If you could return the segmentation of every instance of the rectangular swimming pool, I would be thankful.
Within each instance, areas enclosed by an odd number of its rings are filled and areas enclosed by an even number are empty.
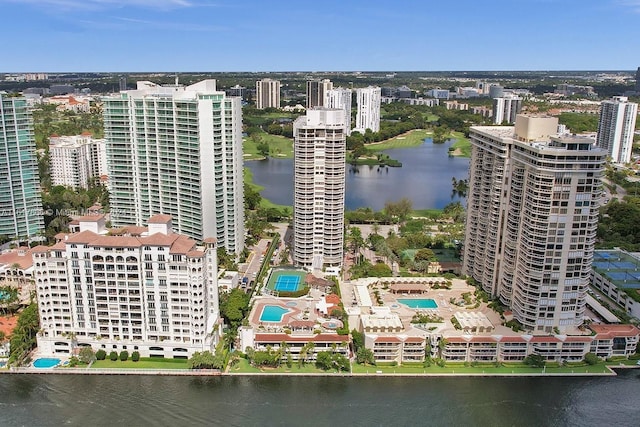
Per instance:
[[[414,309],[434,309],[439,307],[437,305],[434,299],[397,299],[398,302],[407,306]]]

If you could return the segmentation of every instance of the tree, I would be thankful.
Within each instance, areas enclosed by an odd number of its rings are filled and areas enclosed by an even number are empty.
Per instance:
[[[542,368],[546,365],[546,361],[545,361],[543,356],[539,354],[535,353],[531,353],[533,354],[527,355],[523,361],[525,365],[537,368]]]
[[[99,360],[105,360],[107,355],[105,350],[101,349],[99,349],[95,354],[96,359]]]
[[[96,355],[93,350],[90,346],[86,346],[81,348],[78,354],[78,357],[80,361],[84,363],[89,364],[96,360]]]
[[[362,347],[357,350],[356,355],[356,362],[360,364],[367,365],[375,365],[375,363],[374,354],[372,350],[364,347]]]
[[[357,350],[364,347],[364,335],[360,332],[355,329],[354,328],[351,332],[352,340],[353,345],[356,352],[357,352]]]
[[[450,133],[449,129],[445,126],[438,126],[434,128],[433,133],[433,143],[445,143],[448,138]]]
[[[118,360],[118,353],[115,351],[111,351],[109,354],[109,358],[111,361],[115,361]]]
[[[10,342],[10,355],[9,362],[16,362],[19,364],[23,362],[30,352],[36,345],[36,337],[39,326],[39,321],[37,304],[34,302],[22,311],[18,319],[16,326],[13,331]]]
[[[119,359],[122,361],[124,361],[128,360],[129,355],[128,351],[124,350],[122,351],[121,351],[119,355]]]
[[[424,249],[419,249],[416,253],[414,257],[415,262],[424,261],[437,261],[435,254],[432,249],[422,248]]]
[[[140,359],[140,353],[137,351],[133,351],[131,357],[132,361],[134,362],[138,362]]]
[[[584,359],[585,363],[586,363],[589,365],[595,365],[599,363],[600,359],[595,353],[588,352],[590,353],[585,354]]]
[[[317,353],[316,360],[316,366],[321,369],[326,370],[328,370],[332,368],[333,364],[333,360],[332,355],[330,352],[326,351],[322,351]]]

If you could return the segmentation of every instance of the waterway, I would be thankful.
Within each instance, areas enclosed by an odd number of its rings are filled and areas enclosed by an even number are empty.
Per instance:
[[[622,369],[617,377],[376,377],[259,377],[255,376],[207,377],[32,375],[0,375],[0,425],[5,426],[224,426],[493,426],[637,426],[640,419],[640,371]]]
[[[348,211],[361,207],[370,207],[376,211],[382,209],[387,201],[395,202],[406,197],[412,201],[414,209],[440,209],[453,201],[460,201],[464,203],[464,199],[452,194],[452,178],[468,179],[469,158],[449,157],[448,148],[452,145],[453,139],[443,144],[433,144],[429,137],[422,145],[416,147],[384,150],[384,153],[401,162],[403,166],[399,168],[372,166],[347,166],[345,206]],[[261,196],[277,204],[292,206],[293,202],[293,159],[277,159],[271,158],[263,161],[246,161],[245,165],[253,172],[253,181],[265,188],[261,192]]]

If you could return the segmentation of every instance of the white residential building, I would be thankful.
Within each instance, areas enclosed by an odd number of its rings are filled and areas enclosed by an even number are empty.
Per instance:
[[[354,130],[364,134],[367,128],[374,132],[379,132],[380,127],[381,89],[378,87],[369,87],[356,89],[357,104],[356,123]]]
[[[498,298],[513,311],[514,318],[528,331],[547,334],[557,328],[564,334],[582,325],[586,306],[585,300],[595,245],[602,185],[600,179],[604,171],[606,152],[594,146],[592,138],[555,135],[558,118],[518,115],[515,126],[473,126],[470,132],[472,147],[463,265],[463,273],[473,277],[487,293]]]
[[[241,98],[227,97],[224,92],[216,90],[215,80],[205,80],[189,86],[159,86],[149,82],[138,82],[137,90],[129,90],[104,99],[104,118],[107,149],[111,211],[111,220],[115,227],[131,224],[142,225],[147,218],[159,213],[172,214],[175,231],[201,241],[206,237],[215,237],[219,245],[231,253],[239,254],[244,248],[244,220]]]
[[[106,144],[104,139],[93,139],[89,132],[81,135],[71,136],[51,136],[49,152],[52,184],[66,186],[74,188],[87,188],[93,179],[107,174]]]
[[[343,110],[345,119],[344,126],[344,131],[347,136],[351,134],[351,120],[352,98],[352,92],[350,89],[340,88],[336,88],[325,91],[324,106],[327,108]]]
[[[306,116],[299,117],[294,123],[294,231],[293,262],[310,270],[321,270],[323,266],[341,266],[343,259],[344,233],[345,173],[346,138],[344,131],[344,114],[342,110],[321,108],[308,110]]]
[[[275,108],[280,108],[281,97],[280,94],[281,85],[280,81],[269,79],[264,79],[256,82],[256,109]]]
[[[326,96],[327,91],[333,89],[333,83],[328,79],[324,79],[322,80],[312,80],[306,82],[306,108],[309,109],[316,107],[339,108],[337,107],[331,107],[325,104]]]
[[[631,161],[634,131],[638,113],[638,103],[629,102],[627,97],[618,96],[602,102],[599,120],[597,139],[597,145],[606,150],[614,163],[627,163]]]
[[[80,217],[80,232],[69,235],[51,247],[39,246],[33,249],[33,264],[41,331],[37,336],[39,352],[46,354],[70,354],[76,346],[91,346],[94,350],[139,352],[144,357],[186,358],[198,351],[212,350],[220,337],[216,246],[215,239],[206,239],[202,247],[186,236],[173,233],[171,217],[167,215],[156,215],[148,220],[148,228],[133,227],[129,229],[106,230],[104,215]]]
[[[522,105],[522,98],[512,95],[507,95],[498,98],[494,98],[493,103],[493,115],[494,123],[499,125],[505,123],[512,124],[515,122],[517,114],[521,113]]]

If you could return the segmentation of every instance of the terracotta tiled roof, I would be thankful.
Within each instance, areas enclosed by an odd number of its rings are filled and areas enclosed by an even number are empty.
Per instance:
[[[148,224],[165,224],[173,219],[171,215],[162,214],[158,214],[153,216],[148,219]]]
[[[0,255],[0,265],[5,265],[10,267],[14,264],[18,264],[21,270],[29,269],[32,265],[33,261],[32,255],[33,249],[22,247]]]
[[[72,234],[67,237],[67,239],[62,241],[64,243],[75,243],[88,244],[93,242],[99,235],[89,230],[86,230],[81,232]]]
[[[402,340],[396,336],[380,336],[376,337],[375,342],[390,343],[398,343],[402,342]]]
[[[618,325],[609,325],[593,324],[588,327],[596,333],[596,338],[601,339],[617,337],[632,337],[640,334],[640,330],[636,327],[632,325],[626,325],[622,324]]]

